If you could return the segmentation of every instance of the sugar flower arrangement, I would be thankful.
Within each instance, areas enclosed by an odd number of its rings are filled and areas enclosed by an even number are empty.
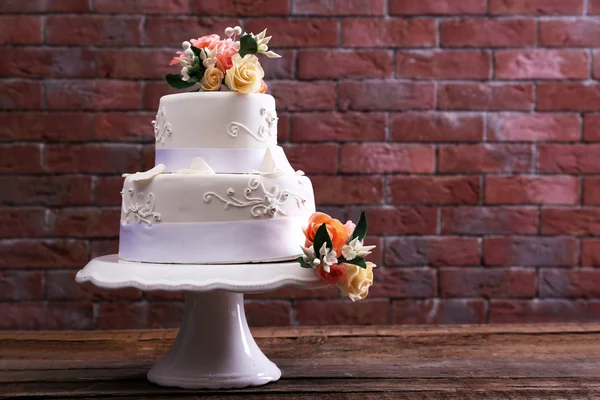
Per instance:
[[[344,224],[324,213],[317,212],[311,215],[307,228],[303,229],[306,238],[305,246],[301,246],[304,255],[296,260],[305,268],[312,268],[323,281],[337,286],[339,290],[353,301],[357,301],[367,297],[369,288],[373,283],[373,269],[377,265],[364,260],[375,246],[364,246],[363,242],[367,232],[367,223],[366,216],[363,210],[357,223],[349,221]]]
[[[219,35],[213,34],[182,42],[182,50],[178,52],[169,65],[179,64],[182,68],[180,74],[168,74],[164,77],[170,86],[179,89],[188,89],[199,83],[199,90],[208,91],[219,91],[223,85],[231,91],[247,94],[266,92],[267,86],[263,79],[264,73],[256,54],[261,54],[271,58],[277,58],[282,57],[273,51],[269,51],[268,46],[271,36],[266,36],[266,29],[259,34],[247,33],[242,34],[242,29],[238,26],[225,28],[226,39],[221,39]],[[235,40],[239,36],[239,40]]]

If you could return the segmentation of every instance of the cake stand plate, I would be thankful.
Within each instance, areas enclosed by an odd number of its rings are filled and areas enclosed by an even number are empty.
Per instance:
[[[90,282],[99,287],[110,289],[133,287],[146,291],[153,290],[185,291],[185,300],[183,320],[178,334],[170,350],[148,373],[147,378],[158,385],[195,389],[204,388],[217,389],[262,385],[280,378],[281,370],[265,356],[255,342],[248,327],[244,309],[243,294],[270,291],[288,285],[306,288],[318,288],[326,286],[312,270],[301,268],[297,262],[285,262],[254,264],[205,265],[182,264],[159,264],[128,262],[119,259],[117,255],[110,255],[93,259],[76,276],[76,282]]]

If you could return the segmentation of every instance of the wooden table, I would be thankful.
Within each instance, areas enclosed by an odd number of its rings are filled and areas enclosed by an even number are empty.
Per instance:
[[[64,332],[0,332],[0,399],[22,397],[46,399],[65,398],[124,399],[141,398],[164,399],[187,398],[227,399],[232,398],[255,399],[378,399],[561,398],[591,398],[600,396],[600,324],[566,325],[442,326],[254,328],[253,332],[257,342],[267,356],[277,363],[283,372],[282,380],[261,387],[224,391],[187,391],[156,386],[146,381],[145,374],[154,361],[169,348],[176,332],[170,330],[134,331]]]

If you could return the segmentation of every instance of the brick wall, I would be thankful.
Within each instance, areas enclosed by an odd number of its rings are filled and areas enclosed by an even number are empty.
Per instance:
[[[283,59],[267,62],[268,81],[280,114],[280,138],[294,166],[311,176],[320,208],[341,218],[356,217],[361,208],[368,210],[373,243],[379,246],[373,260],[380,265],[370,299],[354,304],[339,299],[336,290],[306,291],[289,288],[248,298],[248,314],[253,325],[319,324],[458,323],[600,320],[600,209],[600,84],[594,79],[600,76],[600,0],[158,0],[0,0],[0,272],[0,329],[90,329],[176,326],[182,310],[179,295],[142,292],[132,289],[113,292],[75,285],[73,275],[90,257],[116,252],[122,172],[142,171],[153,165],[153,138],[150,124],[160,97],[170,91],[160,78],[180,41],[240,24],[254,33],[267,26]]]

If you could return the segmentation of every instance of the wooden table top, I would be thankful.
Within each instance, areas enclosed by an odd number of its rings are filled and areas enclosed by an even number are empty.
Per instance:
[[[568,324],[564,325],[428,326],[256,328],[252,330],[258,344],[267,356],[281,368],[283,375],[280,381],[260,387],[222,391],[190,391],[156,386],[146,381],[145,374],[157,358],[162,356],[170,346],[176,333],[172,330],[72,332],[0,332],[0,399],[18,397],[47,399],[66,398],[122,399],[145,398],[159,399],[190,398],[226,399],[233,398],[256,399],[379,399],[560,398],[586,398],[600,396],[600,324]]]

